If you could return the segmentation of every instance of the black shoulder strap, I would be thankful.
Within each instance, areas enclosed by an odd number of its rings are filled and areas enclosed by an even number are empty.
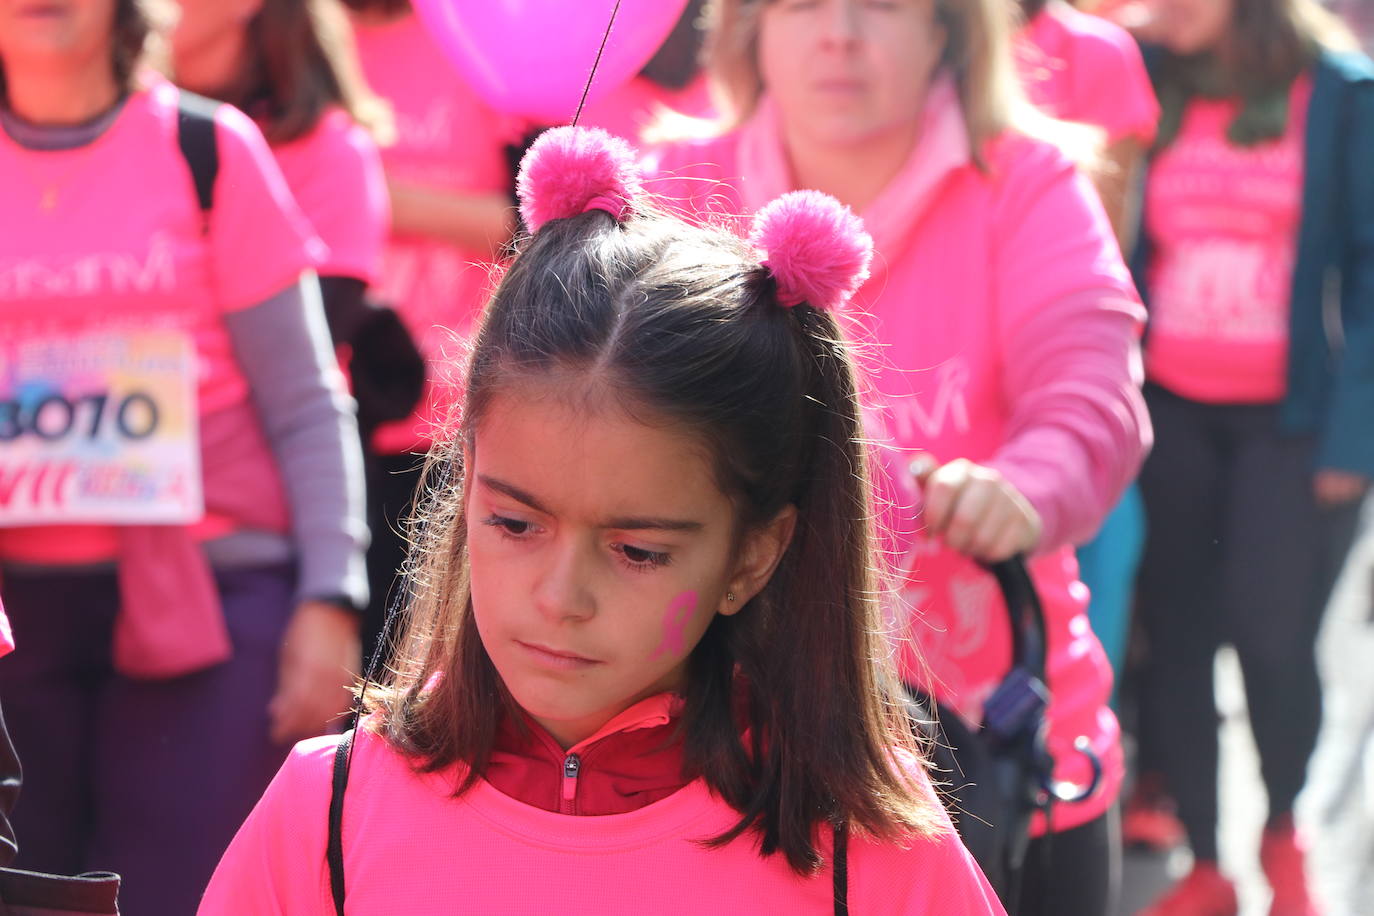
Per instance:
[[[216,110],[221,103],[181,90],[179,94],[178,141],[181,152],[188,164],[193,178],[198,204],[203,216],[207,218],[213,206],[214,187],[219,167],[219,160],[216,140],[214,116]]]
[[[847,840],[848,830],[846,825],[838,824],[834,828],[832,858],[834,916],[849,916],[848,898]]]
[[[342,822],[344,801],[349,774],[350,750],[355,731],[350,729],[341,736],[333,760],[331,797],[328,815],[328,837],[326,855],[329,872],[331,892],[337,916],[344,916],[345,889],[344,884],[344,866],[342,844]]]

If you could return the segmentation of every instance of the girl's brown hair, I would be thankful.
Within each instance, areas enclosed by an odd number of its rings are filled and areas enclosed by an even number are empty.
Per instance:
[[[987,142],[1009,128],[1023,128],[1039,134],[1047,132],[1025,99],[1014,70],[1011,44],[1014,8],[1008,0],[935,0],[936,16],[948,35],[940,65],[954,76],[975,160],[982,162],[979,156]],[[706,14],[710,25],[706,50],[707,69],[728,130],[743,123],[754,111],[764,90],[758,55],[760,15],[771,0],[712,0]]]
[[[394,132],[390,106],[371,91],[363,76],[346,13],[336,0],[266,0],[247,26],[249,54],[245,74],[252,76],[241,98],[224,99],[251,113],[271,143],[287,142],[309,133],[329,107],[341,106],[380,143],[390,143]]]
[[[411,601],[395,664],[380,689],[364,696],[376,730],[430,772],[460,762],[467,767],[459,795],[478,781],[489,763],[499,722],[515,708],[475,626],[466,555],[462,454],[482,447],[477,432],[494,395],[517,384],[556,385],[593,398],[588,409],[625,409],[647,422],[670,423],[699,437],[722,489],[733,499],[740,533],[769,522],[790,504],[798,510],[795,535],[767,586],[734,616],[717,616],[689,658],[682,729],[687,777],[701,777],[741,818],[715,845],[755,831],[764,855],[780,852],[799,873],[818,867],[817,830],[827,820],[887,838],[937,830],[939,806],[922,793],[911,762],[919,759],[880,622],[874,567],[873,505],[851,355],[833,315],[807,306],[779,307],[774,280],[742,241],[722,231],[691,227],[667,216],[640,214],[621,222],[603,211],[550,221],[524,243],[484,313],[465,380],[461,435],[431,451],[427,469],[439,482],[428,495],[409,572]]]
[[[165,65],[165,32],[175,16],[175,11],[166,0],[115,0],[110,47],[112,69],[115,83],[121,92],[130,92],[137,88],[137,78],[141,67],[149,65],[160,67]],[[0,101],[7,101],[8,97],[3,62],[0,60]]]

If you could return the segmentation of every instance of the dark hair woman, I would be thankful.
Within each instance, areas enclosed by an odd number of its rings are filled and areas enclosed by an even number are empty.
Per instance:
[[[1311,912],[1293,809],[1321,719],[1321,691],[1313,652],[1323,609],[1351,542],[1359,506],[1374,470],[1374,387],[1368,362],[1374,350],[1374,175],[1367,164],[1374,149],[1374,69],[1335,19],[1312,0],[1158,0],[1150,33],[1162,43],[1150,56],[1163,116],[1149,165],[1137,276],[1151,315],[1145,353],[1148,397],[1158,441],[1141,477],[1149,529],[1137,605],[1151,648],[1142,694],[1142,755],[1161,769],[1195,854],[1194,870],[1148,913],[1236,913],[1235,890],[1217,868],[1217,739],[1212,670],[1217,647],[1232,643],[1239,656],[1270,809],[1260,859],[1274,892],[1273,914]]]
[[[295,205],[257,127],[229,105],[206,111],[143,66],[140,51],[154,35],[150,2],[75,0],[65,4],[0,4],[0,211],[0,345],[5,348],[0,394],[5,432],[0,448],[7,484],[30,480],[0,507],[0,590],[22,650],[0,668],[8,724],[27,766],[24,799],[15,812],[23,863],[64,874],[102,867],[123,873],[126,910],[152,914],[190,913],[217,853],[281,759],[283,741],[320,732],[347,703],[345,672],[357,666],[357,618],[342,605],[364,601],[361,465],[350,406],[331,349],[312,273],[324,250]]]

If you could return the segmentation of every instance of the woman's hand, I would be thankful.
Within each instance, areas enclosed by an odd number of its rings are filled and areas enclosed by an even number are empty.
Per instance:
[[[1319,504],[1324,507],[1332,508],[1351,503],[1363,498],[1369,487],[1370,481],[1366,476],[1353,472],[1330,469],[1324,469],[1317,472],[1314,479],[1314,493]]]
[[[330,724],[349,708],[352,696],[349,688],[355,678],[361,663],[360,620],[356,613],[327,602],[307,600],[297,607],[288,625],[280,654],[277,692],[268,705],[272,740],[282,744],[326,733]]]
[[[1000,562],[1020,553],[1029,553],[1038,545],[1042,532],[1041,518],[1029,501],[995,469],[960,458],[942,465],[927,455],[912,461],[910,469],[923,490],[923,514],[927,534],[942,538],[948,547],[986,563]]]

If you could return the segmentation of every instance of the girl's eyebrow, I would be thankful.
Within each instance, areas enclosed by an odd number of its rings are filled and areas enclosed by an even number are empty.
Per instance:
[[[676,519],[660,517],[636,517],[609,518],[597,527],[620,530],[700,531],[704,526],[702,522],[688,519]],[[547,509],[532,495],[511,484],[489,476],[478,474],[477,478],[479,482],[490,489],[503,494],[541,513],[548,515],[554,514]]]

